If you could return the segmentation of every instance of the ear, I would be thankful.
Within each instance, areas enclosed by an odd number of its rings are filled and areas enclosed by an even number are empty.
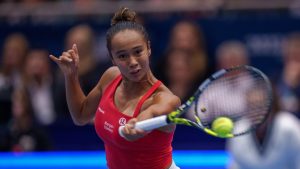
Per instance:
[[[148,52],[148,56],[151,56],[151,46],[150,41],[148,41],[147,46],[148,50],[147,48]]]

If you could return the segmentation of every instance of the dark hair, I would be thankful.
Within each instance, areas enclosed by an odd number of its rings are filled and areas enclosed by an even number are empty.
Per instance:
[[[108,51],[110,56],[111,56],[111,40],[114,35],[119,32],[125,30],[134,30],[140,33],[144,37],[145,41],[149,41],[149,37],[147,32],[144,27],[140,24],[136,22],[136,13],[133,11],[125,7],[122,7],[115,13],[111,21],[111,26],[107,32],[106,36],[107,46]]]

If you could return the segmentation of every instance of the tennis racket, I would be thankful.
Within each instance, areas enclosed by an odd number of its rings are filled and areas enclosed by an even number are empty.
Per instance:
[[[169,114],[156,117],[142,121],[136,123],[135,128],[144,129],[142,130],[149,131],[172,123],[196,127],[213,136],[225,138],[229,138],[249,133],[263,123],[270,111],[272,103],[272,90],[270,82],[267,76],[263,72],[256,68],[248,65],[243,65],[217,71],[202,83],[192,97],[178,108]],[[233,131],[225,135],[220,135],[212,129],[212,122],[219,117],[226,117],[231,119],[233,123]],[[120,126],[119,131],[120,135],[124,136],[122,132],[124,126]]]

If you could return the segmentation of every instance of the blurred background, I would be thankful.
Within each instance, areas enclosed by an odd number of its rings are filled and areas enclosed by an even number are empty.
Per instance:
[[[110,20],[114,12],[123,5],[138,12],[138,21],[144,25],[150,35],[152,51],[151,65],[154,73],[161,80],[177,95],[184,101],[201,82],[213,72],[219,69],[242,64],[252,65],[260,69],[268,75],[278,96],[278,111],[288,112],[295,124],[293,132],[300,133],[299,123],[300,111],[300,0],[294,0],[171,0],[112,0],[108,1],[82,0],[2,0],[0,4],[0,151],[7,152],[84,152],[103,151],[104,147],[102,142],[97,136],[92,123],[83,127],[74,126],[68,111],[65,98],[63,76],[56,65],[48,59],[49,53],[59,57],[61,52],[69,48],[75,42],[79,48],[80,58],[80,82],[86,94],[95,86],[104,70],[111,65],[106,49],[106,31],[110,26]],[[196,150],[204,153],[203,158],[213,151],[220,154],[227,161],[218,166],[225,169],[230,158],[227,152],[231,152],[227,145],[227,140],[215,138],[193,129],[178,125],[173,142],[173,148],[179,153],[183,151]],[[268,133],[269,129],[265,129],[263,133]],[[290,123],[285,118],[283,123]]]

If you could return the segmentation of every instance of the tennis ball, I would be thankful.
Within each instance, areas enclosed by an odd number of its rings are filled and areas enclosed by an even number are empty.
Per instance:
[[[234,127],[233,123],[231,119],[226,117],[219,117],[215,119],[212,124],[212,130],[218,134],[218,136],[222,137],[226,137],[226,135],[232,133],[233,127]]]

